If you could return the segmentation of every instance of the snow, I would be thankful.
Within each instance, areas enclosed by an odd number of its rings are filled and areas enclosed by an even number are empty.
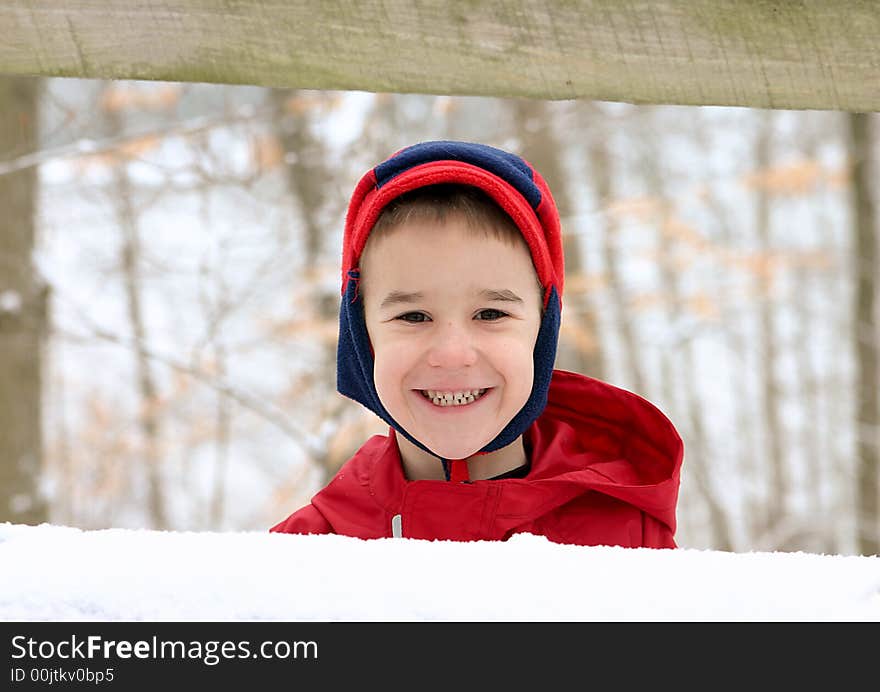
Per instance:
[[[119,529],[86,530],[47,523],[37,526],[0,523],[0,621],[277,621],[300,622],[529,621],[880,621],[880,556],[766,552],[733,553],[690,549],[665,550],[561,545],[535,535],[517,535],[507,542],[452,542],[394,538],[367,540],[338,536],[308,536],[247,532],[184,532]]]

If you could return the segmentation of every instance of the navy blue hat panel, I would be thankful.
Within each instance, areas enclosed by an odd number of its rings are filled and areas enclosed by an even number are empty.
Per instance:
[[[534,183],[532,169],[524,160],[513,154],[487,145],[467,142],[447,141],[431,141],[417,144],[402,150],[391,158],[375,167],[374,171],[377,187],[381,187],[401,173],[416,166],[434,161],[452,160],[464,162],[482,168],[508,183],[523,196],[533,209],[537,210],[542,198],[541,190]]]
[[[373,384],[373,362],[371,348],[364,318],[362,303],[359,294],[358,272],[354,271],[349,273],[352,278],[340,303],[340,325],[337,349],[337,388],[340,393],[362,404],[384,418],[387,416]]]

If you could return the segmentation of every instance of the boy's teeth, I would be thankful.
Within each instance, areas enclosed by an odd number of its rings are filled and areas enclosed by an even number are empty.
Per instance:
[[[486,389],[473,389],[467,390],[448,392],[443,392],[435,390],[422,390],[422,395],[431,400],[434,405],[441,406],[456,406],[465,405],[473,402],[485,393]]]

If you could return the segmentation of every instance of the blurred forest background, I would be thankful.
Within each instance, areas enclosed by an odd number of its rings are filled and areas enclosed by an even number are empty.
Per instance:
[[[6,77],[0,83],[0,521],[62,524],[88,529],[114,527],[204,531],[266,530],[303,504],[370,434],[387,432],[376,416],[334,392],[342,224],[348,196],[362,173],[400,147],[425,139],[473,139],[523,154],[549,180],[563,217],[567,275],[558,366],[605,380],[649,398],[673,420],[686,442],[676,539],[681,547],[733,551],[772,550],[874,555],[880,551],[877,258],[875,115],[827,112],[268,89],[248,86]]]

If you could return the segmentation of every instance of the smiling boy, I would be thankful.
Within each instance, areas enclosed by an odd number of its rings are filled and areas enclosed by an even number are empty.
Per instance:
[[[533,351],[541,319],[542,295],[527,246],[516,228],[500,214],[492,215],[492,201],[474,188],[433,186],[417,189],[398,199],[372,232],[361,258],[361,285],[367,329],[374,351],[373,377],[380,400],[390,415],[409,433],[443,460],[467,459],[496,437],[528,400],[533,381]],[[485,479],[527,463],[521,437],[503,448],[486,454],[468,465],[470,480]],[[444,479],[443,469],[436,457],[403,437],[398,440],[404,471],[408,479]],[[446,210],[445,220],[436,212]]]
[[[335,533],[363,538],[398,537],[453,540],[502,540],[521,532],[535,533],[564,544],[674,547],[675,515],[683,448],[675,428],[656,407],[634,394],[586,376],[554,369],[564,274],[559,217],[550,191],[540,174],[517,155],[481,144],[445,141],[419,143],[397,153],[362,177],[349,204],[344,238],[337,376],[338,391],[369,408],[390,425],[388,436],[372,436],[313,500],[270,530],[289,533]]]

